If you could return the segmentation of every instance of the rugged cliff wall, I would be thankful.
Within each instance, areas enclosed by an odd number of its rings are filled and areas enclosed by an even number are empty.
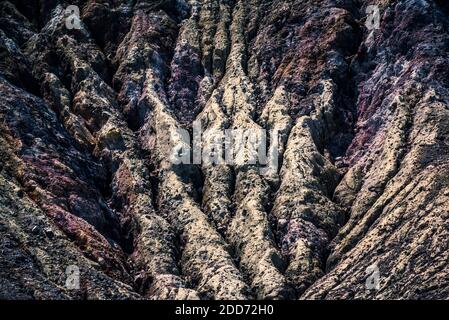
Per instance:
[[[114,0],[64,1],[0,1],[0,298],[225,299],[449,298],[449,6],[445,1],[429,0],[289,0]],[[214,129],[279,130],[279,169],[262,175],[259,164],[174,165],[170,158],[173,134],[179,127],[191,131],[194,123],[199,123],[205,133]],[[80,268],[80,289],[67,288],[68,266]],[[380,14],[380,24],[373,28],[366,24],[371,6],[376,6]],[[65,11],[70,4],[80,8],[80,25]],[[375,288],[366,285],[375,276]]]

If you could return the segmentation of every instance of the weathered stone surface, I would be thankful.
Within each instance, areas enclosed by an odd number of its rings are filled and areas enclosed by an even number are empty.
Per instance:
[[[13,299],[334,299],[449,298],[448,248],[449,144],[448,6],[444,1],[428,0],[371,1],[335,0],[264,0],[58,1],[10,1],[0,1],[0,261],[0,298]],[[230,163],[173,164],[174,146],[187,150],[196,142],[185,143],[177,129],[192,131],[194,124],[201,124],[204,150],[216,153],[217,130],[277,130],[279,134],[279,169],[266,170],[262,164]],[[81,271],[81,290],[68,290],[65,286],[67,266],[78,265]],[[74,4],[80,8],[81,28],[66,29],[66,7]],[[371,31],[365,26],[367,6],[379,6],[380,27]],[[372,268],[379,269],[379,289],[366,289]]]
[[[448,26],[447,14],[441,4],[430,1],[404,1],[392,3],[385,2],[380,4],[384,13],[382,20],[382,29],[364,38],[358,59],[353,62],[358,75],[359,93],[357,101],[358,115],[355,137],[348,151],[346,161],[350,168],[335,192],[335,198],[342,206],[349,208],[350,218],[333,241],[328,267],[331,271],[307,292],[305,297],[348,298],[448,298],[447,251],[447,224],[448,211],[447,202],[447,95],[448,91],[447,72],[442,65],[447,65],[448,35],[446,31]],[[374,264],[378,266],[380,275],[380,290],[363,291],[366,268]]]

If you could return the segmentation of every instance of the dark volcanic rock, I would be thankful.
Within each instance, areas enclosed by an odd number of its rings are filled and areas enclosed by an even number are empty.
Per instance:
[[[429,0],[370,1],[342,0],[264,0],[58,1],[11,1],[0,1],[0,299],[353,299],[449,299],[448,247],[449,201],[449,9],[445,1]],[[263,164],[233,163],[182,165],[172,163],[174,146],[189,147],[177,129],[192,131],[194,124],[201,124],[203,134],[202,149],[217,153],[218,130],[278,130],[279,169],[263,170]],[[80,28],[66,28],[67,6],[76,5],[80,10]],[[80,288],[72,290],[66,284],[73,266],[80,270]],[[379,28],[368,28],[369,10],[374,5],[380,10]]]

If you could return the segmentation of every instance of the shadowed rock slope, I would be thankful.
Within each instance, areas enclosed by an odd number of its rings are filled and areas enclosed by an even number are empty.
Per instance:
[[[449,299],[449,9],[445,1],[427,0],[309,0],[134,0],[42,1],[0,0],[0,298],[5,299],[431,299]],[[213,150],[216,129],[279,130],[279,169],[262,172],[260,164],[220,164],[174,165],[170,158],[172,147],[180,142],[177,129],[192,130],[195,122],[202,125],[204,150]],[[71,4],[80,7],[81,28],[67,29],[65,9]],[[369,5],[379,6],[380,27],[370,31],[365,25]],[[75,265],[80,271],[80,289],[67,287],[68,270]],[[366,287],[374,269],[378,271],[379,287],[371,289]]]

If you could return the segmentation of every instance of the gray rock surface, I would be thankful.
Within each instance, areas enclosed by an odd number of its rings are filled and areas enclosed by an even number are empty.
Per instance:
[[[198,0],[124,1],[120,0],[36,1],[0,1],[0,299],[449,299],[449,221],[449,71],[449,8],[445,1],[429,0],[312,0]],[[202,125],[204,150],[214,150],[217,130],[278,130],[279,169],[264,172],[261,164],[235,163],[177,165],[171,161],[174,146],[186,146],[177,129],[192,130],[196,122]],[[80,7],[80,29],[67,29],[65,9],[71,4]],[[65,284],[68,266],[80,267],[80,289],[70,291]],[[372,30],[366,26],[368,5],[380,8],[379,28]],[[373,278],[373,269],[380,282],[377,288],[366,287]]]

